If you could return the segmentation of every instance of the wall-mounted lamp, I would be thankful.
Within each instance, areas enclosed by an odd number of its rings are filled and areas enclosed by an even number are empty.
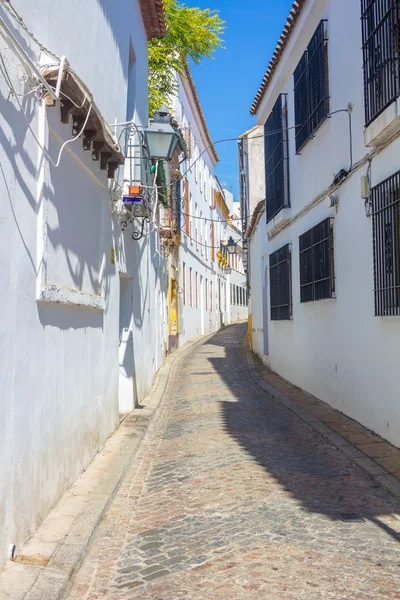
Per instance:
[[[144,128],[144,133],[151,158],[157,160],[163,160],[170,161],[173,155],[179,139],[178,135],[173,128],[171,124],[171,116],[166,106],[164,104],[155,114],[153,122],[146,128]]]
[[[236,243],[233,239],[231,235],[226,246],[226,248],[229,254],[231,254],[231,255],[236,253]]]

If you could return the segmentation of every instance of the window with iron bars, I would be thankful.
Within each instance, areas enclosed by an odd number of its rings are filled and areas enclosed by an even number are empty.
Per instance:
[[[295,129],[296,152],[299,153],[308,140],[312,137],[316,130],[329,114],[329,84],[328,61],[328,44],[326,28],[328,22],[323,19],[318,27],[300,61],[294,73]]]
[[[362,26],[364,85],[365,109],[366,126],[400,95],[400,68],[399,64],[400,40],[400,0],[361,0]]]
[[[400,316],[400,171],[396,174],[379,184],[371,190],[373,233],[375,316]]]
[[[291,245],[287,244],[270,255],[269,260],[270,294],[270,304],[271,320],[290,320],[292,316],[292,303],[291,280]]]
[[[299,237],[300,269],[300,302],[307,302],[335,297],[334,256],[333,219],[328,218],[309,230]]]
[[[287,111],[287,94],[281,94],[274,106],[271,113],[264,126],[265,169],[266,191],[266,217],[268,222],[272,219],[285,207],[290,207],[289,194],[289,165]]]

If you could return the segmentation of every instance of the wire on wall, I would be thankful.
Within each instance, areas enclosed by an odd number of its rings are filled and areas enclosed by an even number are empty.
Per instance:
[[[74,137],[64,142],[61,147],[56,161],[54,160],[38,139],[25,113],[14,86],[8,73],[2,53],[0,51],[0,71],[3,75],[10,92],[15,98],[23,116],[32,135],[39,147],[54,167],[58,167],[60,163],[63,152],[66,146],[81,137],[86,126],[92,109],[92,104],[90,104],[84,123],[79,133]]]

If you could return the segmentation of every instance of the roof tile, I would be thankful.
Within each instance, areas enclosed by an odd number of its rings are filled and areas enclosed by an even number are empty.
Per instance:
[[[162,0],[140,0],[140,6],[143,19],[147,36],[149,40],[155,37],[163,36],[166,33],[167,27],[164,8]]]

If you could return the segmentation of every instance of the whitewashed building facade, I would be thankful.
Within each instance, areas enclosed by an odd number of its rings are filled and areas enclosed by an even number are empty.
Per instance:
[[[171,164],[169,179],[173,187],[167,207],[161,209],[161,231],[162,245],[167,254],[168,292],[165,303],[165,311],[168,330],[167,351],[171,352],[177,347],[204,335],[217,331],[220,327],[231,322],[230,289],[230,276],[226,271],[223,263],[218,256],[229,238],[229,209],[225,198],[226,193],[222,188],[215,173],[215,168],[219,159],[211,139],[191,72],[187,69],[185,75],[176,79],[180,90],[174,100],[174,118],[185,141],[187,152],[181,154],[179,163]],[[235,312],[235,321],[240,311]],[[179,179],[179,190],[175,187]],[[175,185],[171,180],[175,176]]]
[[[400,177],[399,173],[400,131],[400,60],[398,38],[400,2],[391,0],[297,0],[294,4],[281,38],[251,109],[258,124],[239,144],[242,193],[242,210],[246,220],[251,294],[250,336],[254,350],[268,366],[285,378],[363,424],[396,445],[400,446],[399,374],[400,292]]]
[[[5,562],[12,543],[19,547],[29,537],[63,493],[82,472],[119,423],[119,412],[127,412],[147,394],[164,355],[160,313],[161,260],[155,249],[159,246],[155,229],[139,241],[132,240],[132,231],[122,232],[109,187],[123,178],[124,147],[117,138],[121,130],[108,125],[133,119],[139,127],[147,125],[148,109],[147,76],[147,39],[165,32],[165,17],[160,3],[150,0],[95,0],[66,2],[15,0],[12,8],[8,2],[0,1],[1,65],[0,90],[1,236],[2,242],[0,288],[1,323],[0,382],[0,568]]]

